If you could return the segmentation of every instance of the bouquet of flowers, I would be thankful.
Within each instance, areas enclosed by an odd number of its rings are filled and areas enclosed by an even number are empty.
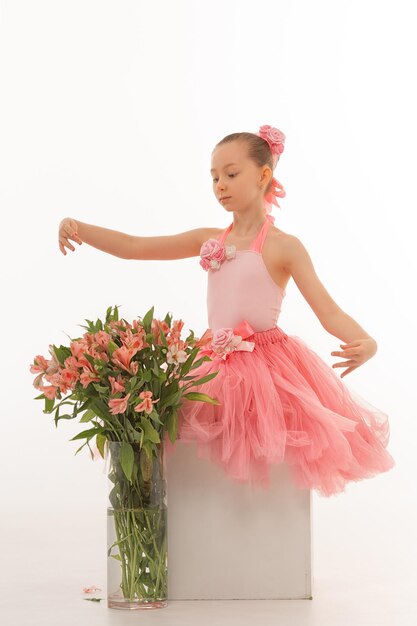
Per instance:
[[[217,400],[204,393],[189,391],[191,387],[204,383],[216,376],[217,371],[199,378],[191,373],[204,361],[212,359],[202,349],[211,342],[212,334],[208,329],[201,338],[195,337],[192,329],[186,339],[181,339],[183,320],[173,320],[168,313],[162,321],[154,318],[154,307],[131,324],[119,318],[117,306],[107,308],[104,322],[98,318],[95,323],[89,320],[82,337],[71,339],[69,346],[49,345],[50,359],[37,354],[29,370],[36,375],[33,385],[43,393],[34,398],[45,400],[44,413],[54,413],[55,426],[62,419],[74,419],[81,413],[80,423],[89,425],[70,440],[86,440],[75,455],[87,444],[94,460],[98,451],[102,458],[110,459],[109,479],[112,485],[109,497],[112,507],[108,510],[114,521],[115,540],[108,550],[108,556],[121,563],[121,596],[115,593],[108,605],[132,609],[132,604],[166,606],[167,588],[167,533],[166,492],[163,458],[163,443],[166,432],[173,444],[177,438],[178,430],[177,414],[184,396],[189,400],[220,404]],[[63,406],[73,406],[72,412],[59,413]],[[90,441],[95,440],[96,451],[91,450]],[[115,545],[119,553],[110,554]]]

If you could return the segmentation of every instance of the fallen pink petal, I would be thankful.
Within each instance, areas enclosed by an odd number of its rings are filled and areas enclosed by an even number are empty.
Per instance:
[[[86,593],[94,593],[95,591],[100,590],[101,592],[101,588],[94,586],[90,587],[87,587],[83,588],[83,592]]]

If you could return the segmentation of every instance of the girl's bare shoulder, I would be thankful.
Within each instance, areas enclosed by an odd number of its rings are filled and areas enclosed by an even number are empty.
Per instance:
[[[201,228],[201,244],[211,238],[218,239],[219,239],[221,235],[227,227],[223,228],[207,227],[205,228]]]
[[[217,238],[227,229],[227,225],[226,227],[222,228],[209,227],[201,229],[203,236],[207,238]],[[292,235],[278,228],[271,224],[269,231],[274,237],[285,238],[291,239]]]
[[[271,224],[268,232],[277,237],[283,238],[290,237],[291,237],[290,233],[288,233],[285,231],[278,228],[272,224]]]
[[[282,251],[282,252],[290,247],[296,237],[290,233],[271,225],[269,230],[268,235],[265,241],[269,248]]]
[[[291,256],[291,251],[294,246],[294,242],[297,238],[290,233],[275,226],[271,225],[263,247],[263,253],[265,258],[274,266],[281,269],[285,272],[288,272],[288,267]]]

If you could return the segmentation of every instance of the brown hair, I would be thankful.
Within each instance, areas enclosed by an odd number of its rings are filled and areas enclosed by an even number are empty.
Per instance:
[[[271,168],[272,174],[271,178],[264,193],[268,193],[271,188],[274,168],[273,167],[272,155],[270,147],[267,141],[253,133],[247,132],[236,132],[228,135],[218,142],[215,147],[234,141],[246,142],[248,150],[248,157],[253,160],[256,165],[260,167],[267,165]]]

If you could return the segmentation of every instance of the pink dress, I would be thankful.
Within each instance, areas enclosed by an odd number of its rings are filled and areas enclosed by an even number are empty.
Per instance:
[[[198,456],[219,464],[230,477],[238,483],[247,482],[266,488],[270,487],[270,464],[288,463],[296,487],[314,489],[324,497],[344,491],[346,483],[372,477],[393,467],[396,463],[386,449],[389,439],[388,416],[348,389],[333,369],[299,337],[288,335],[276,324],[286,292],[270,276],[262,257],[262,247],[270,224],[275,218],[268,214],[262,227],[249,249],[238,251],[224,243],[233,223],[222,234],[219,240],[209,238],[200,249],[200,264],[208,273],[207,300],[209,331],[213,334],[212,340],[200,349],[199,357],[210,357],[189,373],[200,377],[218,371],[217,376],[202,384],[192,387],[188,391],[199,391],[217,399],[220,405],[184,399],[178,414],[178,435],[183,443],[197,442]],[[172,452],[172,445],[167,436],[167,452]]]

